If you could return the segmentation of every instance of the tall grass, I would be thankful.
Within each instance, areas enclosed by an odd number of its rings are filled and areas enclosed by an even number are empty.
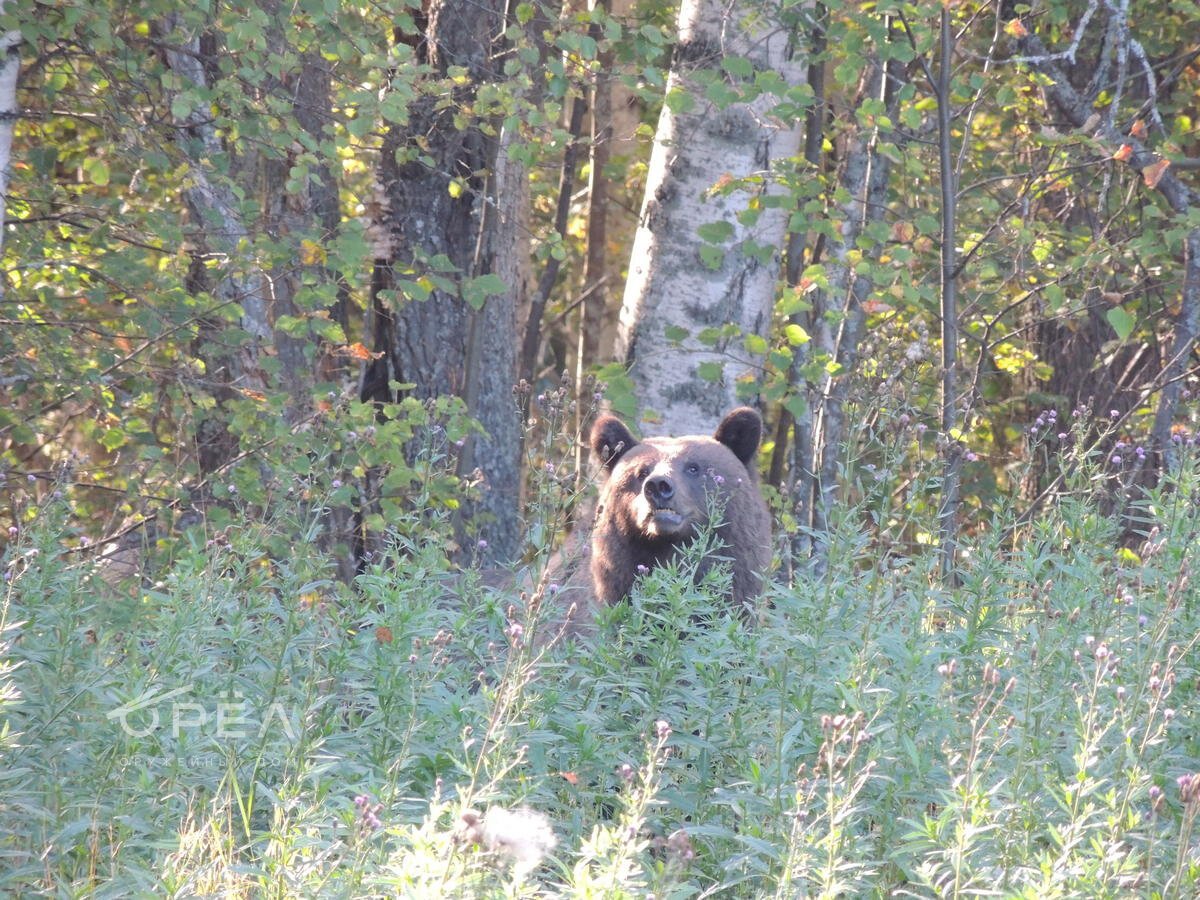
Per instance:
[[[718,570],[693,583],[700,544],[677,567],[644,576],[630,602],[606,611],[585,643],[546,642],[555,595],[544,576],[523,595],[450,570],[439,543],[406,537],[347,589],[330,582],[320,554],[306,541],[315,513],[297,508],[174,548],[170,563],[141,582],[112,587],[64,542],[65,517],[51,498],[8,548],[0,621],[0,754],[0,891],[17,896],[422,897],[1196,897],[1199,893],[1200,730],[1195,719],[1200,608],[1194,583],[1200,483],[1194,460],[1141,503],[1149,540],[1135,552],[1119,552],[1117,527],[1085,493],[1064,499],[1021,532],[1005,510],[966,542],[959,588],[941,586],[932,545],[880,556],[872,497],[838,515],[827,572],[770,587],[760,615],[748,622],[721,603],[729,575]],[[293,553],[268,552],[285,537]]]

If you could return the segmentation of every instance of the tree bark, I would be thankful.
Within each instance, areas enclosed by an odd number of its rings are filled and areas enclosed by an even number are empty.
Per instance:
[[[261,348],[272,341],[265,278],[255,261],[244,259],[251,235],[236,208],[234,197],[226,176],[212,170],[212,160],[224,157],[226,149],[214,123],[204,110],[194,107],[172,131],[176,147],[188,162],[188,181],[182,192],[194,229],[195,247],[189,281],[192,291],[208,290],[221,308],[236,305],[241,308],[240,324],[244,337],[233,346],[221,338],[225,319],[218,317],[202,324],[195,351],[205,365],[208,388],[218,402],[218,412],[198,421],[196,439],[201,473],[214,472],[235,454],[238,440],[229,431],[222,408],[237,391],[264,392],[269,380],[260,363]],[[167,16],[160,22],[165,40],[165,64],[186,83],[200,88],[210,87],[204,60],[212,53],[212,40],[203,40],[200,32],[191,33],[181,16]],[[221,264],[213,270],[202,261],[215,259]]]
[[[849,199],[842,206],[838,238],[830,242],[825,265],[828,289],[812,291],[813,347],[839,365],[839,375],[829,374],[811,388],[813,415],[810,456],[816,477],[811,490],[810,524],[813,534],[812,552],[816,571],[823,571],[827,562],[828,544],[827,535],[828,516],[836,501],[838,486],[838,465],[846,438],[845,401],[849,383],[858,361],[858,351],[867,319],[863,304],[873,286],[869,278],[856,272],[849,260],[867,224],[884,218],[890,178],[890,160],[878,151],[878,134],[859,126],[852,135],[840,181]],[[883,62],[875,59],[865,77],[863,97],[883,99],[891,115],[894,97],[901,84],[901,68],[892,62],[885,73]],[[834,312],[838,327],[831,329],[829,312]],[[876,248],[870,254],[877,258],[880,249]]]
[[[617,356],[630,365],[644,433],[707,433],[725,412],[739,403],[735,382],[753,369],[757,360],[742,348],[741,335],[764,335],[769,327],[787,215],[783,208],[764,208],[754,225],[743,225],[735,216],[770,188],[742,188],[727,194],[721,190],[725,182],[757,175],[769,186],[772,162],[797,153],[799,129],[772,126],[766,114],[775,101],[766,93],[747,103],[734,102],[721,109],[708,100],[692,73],[701,67],[720,71],[722,60],[735,56],[750,60],[755,71],[780,71],[788,84],[796,84],[795,65],[787,59],[789,31],[764,22],[744,31],[744,9],[710,0],[683,0],[679,15],[679,39],[651,157],[639,225],[634,241],[618,329]],[[701,260],[698,227],[719,220],[730,228],[723,259],[715,270]],[[734,323],[742,334],[710,348],[696,339],[697,331]],[[741,252],[737,245],[745,241],[775,249],[766,259]],[[721,376],[715,385],[701,377],[699,365],[717,364]],[[689,335],[676,343],[667,330],[684,329]]]
[[[949,7],[944,5],[941,9],[939,70],[935,88],[937,106],[940,184],[941,190],[941,247],[940,292],[942,356],[941,425],[944,457],[941,504],[939,510],[941,574],[944,579],[953,580],[957,541],[957,525],[959,501],[959,484],[963,451],[963,443],[955,434],[958,428],[957,355],[958,336],[956,234],[955,220],[957,189],[952,142],[951,76],[954,46]]]
[[[385,353],[364,379],[364,399],[391,399],[390,380],[415,384],[412,394],[423,399],[451,395],[462,397],[488,435],[468,440],[458,461],[462,475],[478,466],[486,480],[483,498],[472,511],[487,560],[510,560],[519,549],[519,420],[512,394],[517,372],[517,310],[525,289],[522,259],[528,256],[522,222],[526,193],[524,168],[504,151],[511,136],[490,136],[477,120],[462,128],[454,122],[459,106],[471,103],[480,85],[496,75],[492,57],[504,32],[506,5],[500,0],[436,0],[427,7],[428,27],[417,49],[418,62],[430,64],[435,79],[446,79],[451,66],[465,66],[467,79],[453,87],[455,104],[440,103],[443,98],[426,92],[410,104],[408,124],[391,128],[384,138],[379,176],[387,257],[378,263],[376,286],[390,288],[428,273],[434,256],[444,256],[463,280],[486,274],[498,275],[508,290],[489,298],[475,311],[457,292],[435,287],[425,299],[386,300],[381,289],[373,294],[374,349]]]
[[[613,84],[609,76],[613,68],[613,51],[606,45],[598,58],[599,72],[591,86],[591,136],[589,154],[588,210],[582,293],[577,334],[575,380],[576,399],[575,444],[575,468],[578,486],[587,475],[587,436],[592,424],[594,403],[586,376],[590,367],[601,361],[601,338],[609,297],[607,267],[609,263],[608,247],[609,183],[605,171],[611,157]],[[611,0],[592,0],[591,9],[610,13]]]
[[[11,152],[16,120],[19,114],[16,97],[16,92],[20,67],[20,52],[21,35],[19,30],[13,29],[0,36],[0,250],[2,250],[5,230],[9,173],[11,165]],[[0,0],[0,14],[8,13],[12,0]],[[0,296],[4,286],[0,285]]]

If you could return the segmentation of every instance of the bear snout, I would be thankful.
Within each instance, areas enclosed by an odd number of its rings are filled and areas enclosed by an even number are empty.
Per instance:
[[[675,494],[674,484],[667,476],[654,476],[646,480],[643,487],[643,492],[652,507],[659,508],[670,506]]]

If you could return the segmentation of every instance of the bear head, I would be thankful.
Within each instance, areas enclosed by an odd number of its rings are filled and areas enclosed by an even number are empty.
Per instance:
[[[638,441],[620,419],[608,415],[598,420],[591,433],[591,446],[602,467],[602,482],[593,535],[592,570],[596,600],[604,605],[626,597],[639,568],[664,564],[707,523],[715,501],[723,516],[717,531],[733,562],[735,599],[744,604],[757,593],[759,575],[770,562],[770,518],[756,484],[755,458],[764,426],[757,411],[744,406],[727,414],[711,437],[704,435],[680,437],[654,437]]]

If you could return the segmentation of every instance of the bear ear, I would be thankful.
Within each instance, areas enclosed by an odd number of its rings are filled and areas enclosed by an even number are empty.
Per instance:
[[[749,466],[754,458],[760,443],[763,425],[761,417],[757,411],[749,407],[741,407],[732,411],[721,421],[714,434],[715,439],[728,447],[743,464]]]
[[[611,471],[622,456],[638,442],[621,420],[613,416],[604,416],[596,421],[592,429],[590,441],[593,452],[607,470]]]

